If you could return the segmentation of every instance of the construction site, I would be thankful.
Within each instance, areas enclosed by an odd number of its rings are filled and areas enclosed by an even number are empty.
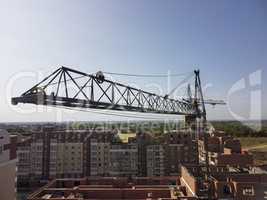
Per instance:
[[[266,79],[267,59],[267,0],[226,0],[222,1],[206,0],[199,1],[189,0],[147,0],[143,1],[121,0],[79,0],[73,1],[55,0],[1,0],[0,13],[0,64],[1,68],[0,79],[0,200],[205,200],[267,200],[267,84]]]
[[[67,132],[48,129],[40,134],[34,134],[18,143],[23,150],[31,143],[39,141],[41,145],[46,145],[41,152],[47,152],[47,156],[43,158],[39,179],[54,180],[30,195],[27,199],[49,199],[53,200],[65,198],[74,200],[83,199],[177,199],[185,200],[198,199],[212,200],[217,199],[265,199],[267,187],[267,174],[257,169],[253,163],[253,157],[245,151],[243,151],[239,140],[232,137],[207,125],[206,112],[206,104],[222,106],[226,103],[221,100],[204,99],[201,83],[200,71],[196,70],[179,83],[173,90],[177,89],[180,84],[188,84],[186,88],[186,95],[177,99],[170,98],[171,93],[162,96],[106,79],[105,73],[100,71],[95,74],[89,74],[65,67],[61,67],[18,97],[13,97],[11,101],[15,105],[23,103],[64,108],[88,112],[102,110],[110,111],[105,114],[120,115],[133,113],[137,117],[144,117],[143,113],[157,115],[184,115],[184,126],[183,130],[172,131],[164,134],[162,139],[157,141],[144,133],[139,135],[129,137],[126,143],[116,139],[118,133],[113,131],[109,132],[86,131],[82,132],[76,131]],[[81,162],[84,162],[81,173],[66,175],[71,169],[61,173],[53,170],[53,165],[55,169],[67,163],[58,164],[60,157],[53,157],[52,148],[59,149],[55,145],[74,143],[80,141],[84,153]],[[187,83],[190,78],[193,78],[193,86]],[[69,89],[75,87],[75,91]]]

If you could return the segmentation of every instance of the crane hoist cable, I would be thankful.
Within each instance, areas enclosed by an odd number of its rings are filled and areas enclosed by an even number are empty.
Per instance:
[[[177,88],[186,83],[193,77],[194,77],[194,73],[192,72],[188,74],[182,81],[178,82],[178,84],[167,94],[166,94],[164,98],[168,98],[172,93],[173,95],[173,91],[174,93],[176,89],[177,91]]]

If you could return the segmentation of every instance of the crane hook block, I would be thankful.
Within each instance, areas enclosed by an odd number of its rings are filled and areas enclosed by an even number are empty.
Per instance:
[[[97,82],[99,83],[103,83],[105,79],[104,75],[102,71],[98,71],[96,74]]]

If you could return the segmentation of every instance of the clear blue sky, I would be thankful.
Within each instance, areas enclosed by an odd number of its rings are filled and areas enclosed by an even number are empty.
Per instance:
[[[266,91],[267,83],[266,79],[267,59],[267,1],[261,0],[213,1],[174,0],[160,1],[151,0],[137,1],[117,0],[103,1],[99,0],[77,1],[56,1],[52,0],[38,1],[18,1],[1,1],[0,12],[0,64],[1,68],[0,79],[0,91],[2,95],[0,102],[1,115],[0,121],[53,121],[57,119],[55,112],[34,112],[30,114],[20,114],[13,110],[7,101],[7,88],[10,81],[16,74],[23,72],[41,72],[47,75],[59,65],[74,66],[78,69],[87,72],[95,72],[99,70],[126,73],[164,74],[168,72],[174,73],[187,72],[196,68],[200,69],[203,82],[213,84],[206,92],[206,96],[221,99],[226,99],[229,90],[233,84],[242,78],[247,78],[249,74],[258,70],[262,71],[262,83],[259,87],[262,91],[263,117],[267,119],[266,104]],[[244,117],[248,116],[250,102],[249,92],[251,88],[249,88],[231,98],[231,102],[234,112]],[[36,78],[22,78],[17,80],[11,91],[13,95],[18,95],[36,83]],[[64,120],[87,120],[110,119],[110,117],[86,113],[69,114],[63,113]],[[227,107],[218,107],[214,109],[209,108],[208,119],[232,119]],[[19,108],[29,109],[29,105],[24,105]]]

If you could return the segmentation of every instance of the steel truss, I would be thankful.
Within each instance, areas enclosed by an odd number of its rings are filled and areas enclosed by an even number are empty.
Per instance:
[[[199,114],[199,111],[196,105],[186,101],[173,99],[148,92],[116,82],[107,79],[103,76],[99,76],[85,73],[65,67],[61,67],[30,89],[22,94],[21,96],[12,98],[12,104],[25,103],[40,105],[47,105],[73,107],[86,108],[107,109],[123,111],[130,111],[152,113],[184,115],[191,115],[195,116]],[[68,87],[72,84],[72,90]],[[79,81],[83,79],[83,83]]]

